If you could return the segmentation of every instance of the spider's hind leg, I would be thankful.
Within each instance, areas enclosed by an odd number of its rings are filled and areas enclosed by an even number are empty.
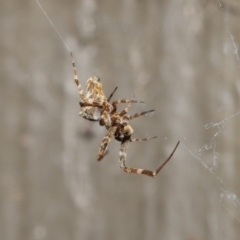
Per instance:
[[[180,142],[178,142],[174,149],[168,158],[162,163],[158,169],[154,171],[138,168],[127,167],[125,164],[126,158],[127,150],[130,140],[126,140],[128,141],[124,141],[121,143],[121,147],[119,153],[120,157],[119,160],[120,166],[125,172],[130,173],[140,174],[153,177],[157,175],[160,171],[167,163],[172,157],[178,146]]]
[[[144,174],[142,175],[152,176],[152,177],[156,175],[155,172],[156,171],[152,171],[139,168],[134,168],[126,166],[126,160],[127,150],[130,140],[126,140],[121,143],[121,147],[119,153],[119,161],[121,169],[125,172],[127,173]]]

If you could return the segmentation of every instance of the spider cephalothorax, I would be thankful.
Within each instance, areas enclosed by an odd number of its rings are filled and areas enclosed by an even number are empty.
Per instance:
[[[88,79],[87,82],[86,94],[85,95],[78,79],[77,72],[74,60],[71,52],[72,61],[74,72],[74,79],[77,86],[81,101],[80,100],[80,105],[81,109],[79,115],[84,118],[91,121],[99,121],[100,126],[106,126],[107,132],[100,145],[99,151],[97,159],[99,161],[103,159],[107,150],[109,144],[113,136],[116,140],[121,142],[121,147],[119,153],[119,160],[120,166],[124,171],[128,173],[132,173],[141,174],[154,177],[165,165],[171,158],[179,145],[179,141],[173,151],[170,155],[158,169],[154,171],[136,168],[127,167],[125,164],[128,146],[130,142],[146,141],[151,139],[156,138],[156,136],[142,139],[136,138],[132,138],[133,129],[128,123],[128,121],[138,117],[154,111],[154,110],[146,111],[132,115],[128,115],[128,110],[132,103],[144,103],[140,101],[124,99],[116,101],[110,103],[110,100],[117,89],[116,87],[107,99],[105,95],[99,77],[95,76]],[[126,108],[120,112],[117,112],[117,104],[121,103],[126,103],[128,104]]]
[[[76,74],[75,77],[75,81],[78,87],[80,96],[82,101],[80,103],[81,111],[80,109],[79,115],[84,118],[91,121],[99,121],[101,117],[101,110],[104,104],[105,106],[107,102],[107,100],[104,94],[100,80],[101,79],[96,76],[94,76],[88,79],[87,82],[86,94],[84,95],[83,90],[82,92],[81,86],[78,80]],[[106,106],[111,107],[110,103]]]

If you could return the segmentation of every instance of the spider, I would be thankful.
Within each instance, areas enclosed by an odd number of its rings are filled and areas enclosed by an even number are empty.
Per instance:
[[[172,157],[178,146],[180,142],[179,141],[170,155],[155,171],[129,167],[125,165],[126,160],[127,150],[130,142],[134,142],[147,141],[156,138],[157,136],[145,138],[132,138],[133,131],[132,127],[128,123],[128,121],[155,111],[156,110],[152,110],[146,111],[132,115],[127,115],[128,110],[132,103],[145,103],[141,101],[123,99],[111,102],[110,104],[110,100],[118,88],[116,87],[107,99],[104,93],[101,82],[99,77],[95,76],[89,78],[87,81],[86,95],[84,93],[78,78],[77,71],[72,53],[70,52],[74,74],[74,80],[77,86],[79,94],[81,100],[79,104],[81,109],[79,115],[84,118],[91,121],[98,121],[101,126],[106,126],[107,132],[100,145],[97,160],[101,161],[106,154],[107,149],[109,144],[113,137],[117,140],[121,142],[121,145],[119,153],[119,161],[121,169],[125,172],[145,175],[153,177],[157,175],[160,171]],[[120,112],[121,113],[117,112],[117,104],[121,103],[126,103],[128,104],[125,109]]]

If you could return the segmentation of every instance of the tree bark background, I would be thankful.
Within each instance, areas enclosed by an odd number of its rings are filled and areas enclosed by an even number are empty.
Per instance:
[[[41,0],[42,5],[74,54],[80,80],[84,87],[87,79],[94,74],[100,76],[107,96],[118,85],[114,99],[131,98],[134,93],[137,99],[147,102],[146,106],[132,105],[131,113],[155,108],[155,114],[131,121],[136,137],[158,135],[158,139],[147,142],[131,144],[127,156],[128,165],[155,170],[168,156],[179,139],[181,143],[172,159],[155,179],[123,173],[118,164],[119,142],[112,141],[108,154],[100,164],[96,160],[99,144],[106,131],[96,123],[91,123],[79,117],[79,97],[73,78],[73,72],[69,52],[34,0],[19,1],[2,1],[0,11],[0,27],[1,31],[0,64],[1,77],[0,84],[0,125],[1,129],[0,140],[1,147],[0,164],[0,235],[3,240],[35,240],[124,239],[209,240],[240,239],[240,197],[238,193],[240,186],[239,172],[240,162],[239,120],[240,64],[238,49],[240,42],[240,5],[237,1],[153,0],[123,0],[119,1],[103,0],[63,0],[53,1]]]

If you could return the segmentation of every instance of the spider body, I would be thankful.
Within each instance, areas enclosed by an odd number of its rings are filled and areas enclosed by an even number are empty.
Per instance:
[[[150,137],[141,139],[137,138],[132,138],[133,129],[128,123],[128,121],[138,117],[154,111],[154,110],[146,111],[132,115],[128,115],[128,110],[132,103],[144,103],[140,101],[124,99],[120,100],[109,103],[112,97],[117,89],[117,86],[107,99],[105,95],[99,77],[95,76],[88,79],[87,82],[86,94],[84,94],[83,90],[80,83],[78,79],[77,72],[74,60],[71,52],[72,63],[74,72],[74,79],[77,86],[80,98],[80,110],[79,115],[84,118],[91,121],[98,121],[101,126],[105,126],[107,132],[100,145],[99,151],[97,159],[98,161],[102,160],[106,152],[110,142],[113,137],[118,141],[121,142],[121,145],[119,153],[119,160],[120,166],[122,170],[128,173],[133,173],[145,175],[153,177],[157,175],[158,173],[166,164],[171,158],[179,145],[179,141],[173,151],[170,155],[157,170],[154,171],[137,168],[128,167],[125,165],[128,147],[130,142],[147,141],[157,137]],[[117,112],[117,104],[121,103],[127,103],[126,108],[120,112]]]
[[[91,121],[100,121],[101,115],[101,109],[104,105],[108,105],[104,107],[110,109],[108,108],[112,108],[110,104],[106,104],[107,100],[104,94],[100,80],[97,76],[93,76],[87,80],[86,94],[84,95],[78,80],[76,78],[75,81],[79,89],[79,93],[82,101],[79,103],[81,108],[79,115],[84,118]]]

